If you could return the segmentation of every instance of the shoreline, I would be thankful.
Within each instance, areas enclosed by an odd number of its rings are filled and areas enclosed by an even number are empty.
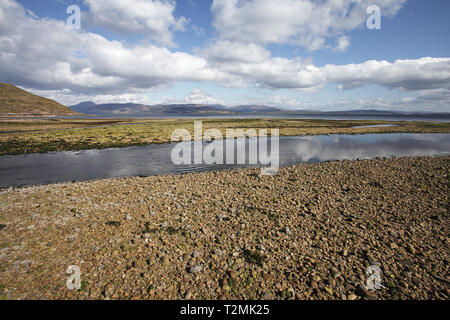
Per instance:
[[[0,192],[10,189],[22,189],[35,187],[56,186],[80,183],[91,183],[114,180],[133,179],[140,179],[170,176],[182,176],[184,175],[206,173],[210,172],[219,174],[223,173],[248,170],[260,170],[265,166],[256,166],[258,167],[246,168],[226,168],[222,169],[191,172],[170,173],[150,175],[139,175],[123,176],[104,178],[96,178],[84,180],[74,180],[51,183],[36,184],[0,187]],[[304,165],[312,165],[324,163],[343,163],[357,161],[383,160],[406,159],[424,159],[428,158],[433,159],[450,157],[450,155],[437,155],[435,156],[403,156],[379,157],[368,159],[357,159],[331,160],[312,162],[306,162],[295,164],[283,165],[278,168],[280,169]],[[83,150],[74,150],[72,151],[60,151],[63,152],[79,152]],[[142,146],[129,146],[122,148],[144,147]],[[13,157],[21,155],[9,155]],[[177,144],[174,142],[170,144]],[[120,147],[115,149],[121,149]]]
[[[449,224],[447,212],[450,157],[420,158],[396,158],[315,163],[284,167],[275,176],[261,177],[258,169],[247,169],[146,177],[120,178],[6,189],[0,190],[0,298],[7,299],[321,299],[449,299],[448,280]],[[367,267],[375,264],[381,267],[383,290],[367,291],[364,287]],[[67,278],[65,271],[69,265],[79,265],[82,273],[82,288],[78,292],[65,288]]]
[[[131,124],[129,120],[116,120],[60,120],[52,121],[40,120],[35,122],[19,121],[0,121],[0,155],[14,155],[52,152],[57,151],[74,151],[146,145],[151,143],[160,144],[170,142],[173,131],[184,127],[193,136],[193,129],[194,119],[168,119],[150,120],[134,119]],[[288,119],[202,119],[204,130],[216,128],[225,136],[225,130],[241,128],[245,130],[252,128],[263,129],[280,129],[280,136],[294,136],[344,134],[408,133],[450,133],[450,123],[411,122],[399,121],[359,120],[318,120],[310,119],[306,120]],[[396,124],[392,127],[373,127],[353,128],[359,126],[384,125],[387,124]],[[98,122],[103,122],[106,126],[95,127]]]

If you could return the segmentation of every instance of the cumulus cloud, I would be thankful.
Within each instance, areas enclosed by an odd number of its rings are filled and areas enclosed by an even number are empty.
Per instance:
[[[412,91],[439,88],[445,87],[450,85],[450,58],[437,58],[428,57],[419,59],[400,59],[393,62],[372,60],[359,64],[352,64],[340,66],[332,65],[327,65],[319,69],[320,71],[327,80],[338,84],[344,89],[351,89],[370,84],[375,84],[386,87]]]
[[[205,59],[182,52],[172,52],[166,48],[153,45],[137,44],[129,47],[118,41],[109,41],[100,35],[69,29],[64,22],[51,19],[42,19],[36,20],[28,16],[24,8],[13,0],[3,0],[0,4],[0,80],[28,87],[51,90],[69,88],[75,93],[121,93],[125,90],[148,88],[169,84],[176,81],[228,81],[230,77],[217,70],[211,69]]]
[[[176,5],[175,1],[169,0],[84,0],[84,3],[89,7],[89,11],[83,15],[90,24],[103,27],[124,34],[137,34],[144,35],[163,45],[173,46],[172,36],[174,31],[183,31],[188,21],[186,18],[182,17],[177,20],[174,16],[174,10]]]
[[[259,87],[275,89],[287,88],[313,92],[317,91],[328,83],[337,84],[341,89],[347,90],[368,85],[378,85],[389,88],[405,90],[422,90],[446,87],[450,86],[450,58],[433,58],[429,57],[418,59],[397,60],[393,62],[372,60],[357,64],[338,65],[330,64],[320,67],[315,66],[310,60],[298,58],[292,59],[272,57],[270,53],[261,46],[250,43],[243,43],[220,40],[211,44],[198,52],[209,61],[212,66],[225,73],[240,78],[236,85],[254,85]],[[346,47],[345,42],[341,47]]]
[[[425,101],[441,101],[450,102],[450,87],[448,88],[444,88],[431,90],[423,91],[421,93],[418,97],[418,99]]]
[[[202,55],[209,61],[215,63],[256,63],[266,61],[271,55],[269,51],[259,45],[251,43],[246,43],[223,40],[219,40],[210,43],[204,48],[195,50],[198,54]]]
[[[57,90],[62,91],[58,101],[78,102],[82,99],[90,100],[98,94],[103,101],[109,97],[136,99],[146,99],[141,93],[161,87],[166,87],[175,82],[206,82],[234,87],[256,87],[274,89],[291,89],[312,92],[316,91],[328,84],[334,84],[345,90],[368,85],[379,85],[387,88],[419,92],[417,103],[434,100],[441,105],[449,104],[448,98],[450,85],[450,58],[401,59],[394,61],[380,61],[372,60],[356,64],[315,66],[311,60],[298,58],[293,59],[273,57],[263,44],[259,42],[220,38],[212,40],[203,48],[197,48],[194,54],[172,51],[164,47],[142,43],[127,45],[119,41],[111,41],[98,34],[69,29],[64,22],[48,18],[40,19],[31,14],[14,0],[0,0],[0,81],[7,82],[48,93],[52,98]],[[194,103],[222,103],[202,92],[194,91],[185,99]],[[336,50],[343,50],[348,47],[349,39],[345,36],[339,36],[336,45]],[[325,1],[324,4],[334,3],[339,7],[343,1]],[[72,101],[69,95],[81,97],[78,101]],[[385,0],[385,6],[394,2]],[[398,10],[392,5],[392,14]],[[262,28],[270,33],[272,28]],[[230,1],[233,6],[237,1]],[[240,5],[246,7],[247,2]]]
[[[184,102],[190,104],[205,104],[209,105],[216,104],[224,104],[224,101],[216,99],[207,94],[201,90],[199,89],[194,88],[189,95],[189,96],[186,97]]]
[[[113,94],[97,94],[73,93],[70,89],[56,90],[44,90],[22,87],[25,90],[37,95],[52,99],[67,106],[71,106],[86,101],[91,101],[97,104],[114,103],[132,103],[150,105],[159,103],[159,101],[154,101],[150,99],[146,92],[132,92]]]
[[[376,98],[370,99],[330,99],[326,100],[310,99],[303,97],[297,97],[278,95],[274,95],[267,97],[252,97],[247,101],[240,101],[240,104],[265,104],[283,109],[296,110],[310,110],[333,111],[362,110],[367,110],[406,111],[419,111],[423,112],[430,111],[435,111],[450,112],[450,101],[449,90],[428,90],[420,92],[417,96],[397,99]]]
[[[406,108],[410,107],[419,109],[421,111],[426,111],[426,109],[437,109],[446,112],[450,112],[450,87],[448,88],[435,89],[420,91],[417,97],[413,98],[408,98],[402,99],[401,103],[399,104],[401,108]]]
[[[213,24],[221,38],[234,41],[249,42],[264,44],[283,44],[287,43],[304,47],[310,51],[314,51],[327,47],[327,39],[341,37],[341,46],[347,48],[349,39],[342,38],[346,32],[353,30],[364,25],[367,18],[367,8],[371,5],[378,5],[383,16],[392,17],[401,9],[406,0],[350,0],[346,1],[334,0],[315,1],[311,0],[214,0],[212,7],[214,18]]]
[[[350,37],[346,36],[342,36],[337,39],[335,48],[333,48],[333,51],[336,52],[345,52],[350,45]]]

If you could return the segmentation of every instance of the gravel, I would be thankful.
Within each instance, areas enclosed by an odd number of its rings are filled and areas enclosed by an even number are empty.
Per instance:
[[[340,299],[449,299],[449,260],[448,179],[450,157],[433,158],[404,158],[348,161],[301,165],[282,168],[276,176],[259,176],[260,169],[253,169],[141,178],[112,179],[86,182],[4,189],[0,191],[0,299]],[[368,276],[366,272],[371,265],[379,265],[382,289],[370,291],[366,286]],[[65,272],[69,266],[79,266],[81,273],[81,289],[69,290],[66,285],[69,275]]]

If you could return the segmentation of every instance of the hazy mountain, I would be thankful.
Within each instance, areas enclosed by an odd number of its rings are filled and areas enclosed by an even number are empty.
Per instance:
[[[265,114],[269,113],[278,112],[283,112],[283,110],[276,108],[268,106],[262,105],[239,105],[241,106],[237,106],[230,108],[233,110],[239,113],[251,113],[249,114],[258,113]]]
[[[70,107],[75,111],[86,114],[105,116],[170,116],[221,115],[298,115],[296,116],[307,115],[348,116],[393,116],[398,115],[405,116],[412,115],[410,116],[419,115],[425,117],[429,116],[435,117],[440,115],[449,119],[450,114],[446,113],[427,113],[375,110],[370,109],[364,110],[330,111],[327,112],[315,110],[288,110],[262,105],[242,105],[230,107],[219,105],[186,104],[148,105],[130,103],[116,104],[118,103],[102,104],[96,104],[93,102],[84,102]]]
[[[231,107],[226,107],[222,105],[185,104],[149,105],[136,104],[132,103],[114,104],[96,104],[93,102],[83,102],[70,107],[74,110],[80,113],[102,115],[127,115],[131,116],[136,115],[201,115],[209,114],[214,115],[253,114],[258,114],[279,113],[283,110],[267,106],[251,105],[246,105]]]
[[[0,115],[21,115],[25,116],[32,115],[72,115],[77,114],[69,108],[55,101],[32,94],[13,85],[4,83],[0,83]]]
[[[90,108],[94,108],[98,105],[91,101],[85,101],[87,102],[82,102],[76,105],[72,106],[71,107],[72,110],[89,110]],[[78,111],[76,112],[80,112],[84,113],[84,111]]]
[[[127,115],[131,116],[138,115],[178,115],[201,114],[233,114],[234,112],[223,106],[219,105],[182,104],[160,105],[152,105],[154,106],[130,103],[116,104],[96,104],[92,102],[82,102],[82,103],[72,106],[72,109],[78,112],[89,114],[104,115]]]

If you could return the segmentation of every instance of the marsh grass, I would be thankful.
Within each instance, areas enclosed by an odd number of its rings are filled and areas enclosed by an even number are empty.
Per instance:
[[[107,226],[111,226],[118,227],[122,224],[118,221],[108,221],[105,223]]]
[[[258,266],[262,267],[264,262],[266,261],[266,257],[263,256],[256,252],[251,251],[251,250],[246,249],[244,250],[243,251],[243,256],[246,262],[252,264],[258,265]]]
[[[138,146],[153,143],[167,143],[171,141],[172,132],[176,129],[185,128],[193,135],[194,119],[159,119],[155,120],[143,119],[108,119],[68,120],[60,119],[38,120],[6,119],[0,121],[0,155],[12,155],[61,151],[112,148],[117,147]],[[227,129],[248,128],[263,129],[279,128],[281,136],[335,134],[393,133],[450,133],[450,124],[446,123],[370,121],[362,120],[328,120],[310,119],[306,120],[290,119],[203,119],[203,129],[218,128],[224,136]],[[397,126],[390,127],[353,128],[357,126],[388,124],[393,123]]]

